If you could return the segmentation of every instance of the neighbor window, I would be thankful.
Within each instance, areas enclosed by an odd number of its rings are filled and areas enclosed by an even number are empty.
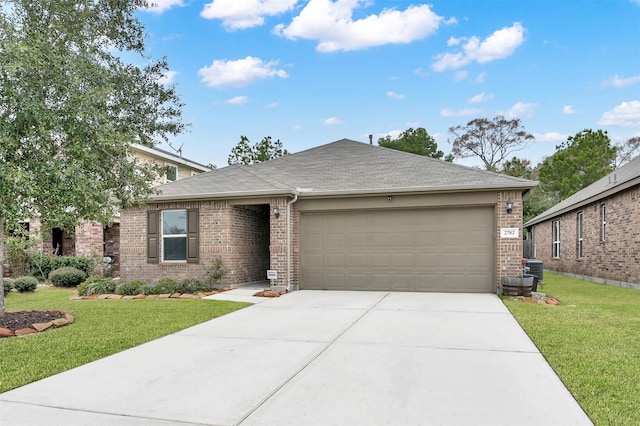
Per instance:
[[[602,241],[606,241],[606,226],[607,222],[606,215],[606,204],[602,204],[601,207],[601,239]]]
[[[169,164],[165,164],[165,183],[176,181],[178,177],[178,167],[174,165]]]
[[[199,263],[199,214],[198,209],[172,209],[170,210],[147,210],[147,263],[154,263],[163,262],[176,263],[186,262],[191,263]]]
[[[552,250],[552,257],[555,258],[559,258],[560,256],[560,222],[561,221],[557,220],[552,222],[553,243]]]
[[[583,224],[584,226],[583,219],[583,212],[579,212],[577,215],[577,254],[578,258],[582,258],[583,256],[583,241],[584,233]]]
[[[187,261],[187,214],[186,210],[168,210],[162,212],[162,225],[161,229],[162,233],[161,244],[162,261]]]

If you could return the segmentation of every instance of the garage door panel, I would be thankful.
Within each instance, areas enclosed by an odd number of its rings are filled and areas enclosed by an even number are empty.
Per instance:
[[[467,208],[367,211],[328,213],[303,213],[301,224],[301,287],[307,289],[340,289],[418,291],[454,291],[495,292],[494,276],[495,262],[495,216],[493,207],[473,207]]]

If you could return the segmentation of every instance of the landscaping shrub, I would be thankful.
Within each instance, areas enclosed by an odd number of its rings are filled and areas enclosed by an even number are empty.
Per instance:
[[[211,289],[215,288],[216,285],[220,285],[222,280],[227,274],[229,270],[225,268],[221,257],[217,257],[213,259],[211,266],[208,267],[204,266],[204,280],[210,290]]]
[[[65,267],[72,267],[80,270],[88,276],[92,274],[97,262],[89,258],[78,256],[59,256],[42,253],[31,253],[27,262],[27,273],[43,281],[47,279],[52,271]]]
[[[3,291],[5,296],[9,293],[11,292],[14,287],[13,284],[13,280],[8,278],[4,278],[3,281]]]
[[[146,292],[150,287],[147,283],[141,280],[132,280],[118,285],[116,289],[117,294],[125,296],[129,295],[131,296],[141,294],[147,294]]]
[[[207,284],[203,281],[199,279],[195,278],[188,278],[179,282],[177,288],[177,292],[182,293],[187,293],[196,294],[202,292],[211,290],[211,286]]]
[[[54,286],[59,287],[71,287],[76,286],[82,283],[87,277],[86,273],[76,268],[70,267],[63,267],[58,269],[54,270],[49,273],[49,279]]]
[[[86,296],[94,294],[115,294],[116,290],[116,282],[112,279],[107,277],[97,276],[91,276],[86,280],[79,285],[77,289],[80,296]]]
[[[18,278],[14,279],[13,283],[13,287],[19,292],[29,292],[33,291],[37,288],[38,280],[34,277],[28,276],[18,277]]]
[[[153,287],[153,294],[170,294],[178,292],[178,283],[175,279],[171,278],[161,278],[155,287]]]

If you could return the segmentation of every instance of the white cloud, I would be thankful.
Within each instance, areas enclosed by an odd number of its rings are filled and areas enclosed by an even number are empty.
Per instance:
[[[224,101],[225,104],[236,105],[241,105],[247,103],[250,99],[246,96],[237,96]]]
[[[405,98],[405,96],[404,94],[400,94],[393,91],[389,91],[386,93],[388,97],[396,99],[401,99]]]
[[[178,74],[177,71],[169,70],[167,70],[158,81],[159,83],[163,85],[172,84],[174,81],[176,75]]]
[[[603,83],[604,86],[609,86],[617,88],[621,88],[633,85],[640,82],[640,75],[630,77],[626,78],[616,75],[612,77],[604,82]],[[640,2],[640,0],[637,1]]]
[[[631,127],[640,126],[640,101],[634,100],[635,101],[623,102],[610,111],[606,111],[598,122],[599,125],[626,127]]]
[[[331,117],[326,119],[323,122],[323,124],[328,125],[333,125],[342,124],[345,122],[335,117]]]
[[[563,105],[562,112],[563,114],[568,115],[575,114],[576,112],[573,108],[573,106],[571,105],[565,105],[564,107]]]
[[[161,14],[174,6],[180,6],[180,7],[184,6],[184,2],[181,0],[154,0],[149,2],[150,7],[144,8],[141,9],[151,13],[157,14]]]
[[[463,108],[456,110],[449,108],[445,108],[440,111],[440,115],[444,117],[455,117],[470,116],[479,114],[483,111],[481,109],[473,108]]]
[[[283,69],[275,69],[279,61],[273,61],[265,62],[258,58],[248,56],[243,59],[224,61],[226,60],[214,60],[211,66],[206,66],[200,69],[197,73],[202,77],[201,81],[210,87],[243,87],[253,83],[259,79],[274,78],[274,77],[287,78],[288,74]]]
[[[275,108],[279,106],[279,102],[272,102],[268,104],[267,103],[266,108],[271,109]]]
[[[457,52],[440,54],[435,57],[436,61],[432,65],[432,69],[439,72],[462,67],[473,62],[484,63],[510,56],[524,41],[524,35],[525,29],[519,22],[515,22],[512,26],[498,30],[481,42],[479,38],[475,36],[469,38],[467,42],[462,45],[462,52]],[[454,39],[460,42],[464,39]]]
[[[378,15],[372,14],[362,19],[353,20],[352,11],[357,7],[368,6],[370,2],[366,0],[310,0],[298,16],[293,19],[289,25],[280,24],[274,28],[274,33],[292,40],[299,38],[314,40],[318,41],[317,50],[321,52],[348,51],[359,50],[389,44],[404,44],[425,38],[437,30],[443,18],[435,14],[429,5],[410,6],[403,11],[392,9],[384,9]]]
[[[458,71],[454,74],[453,79],[455,81],[461,81],[467,78],[468,74],[468,72],[463,70],[462,71]]]
[[[454,37],[450,37],[448,41],[447,42],[447,46],[456,46],[460,44],[463,40],[464,39]]]
[[[298,131],[303,129],[303,126],[301,125],[294,125],[293,128],[294,131]]]
[[[534,134],[534,135],[536,142],[561,142],[566,141],[569,136],[568,134],[562,134],[558,132],[546,132],[548,133],[540,134]]]
[[[518,102],[511,107],[508,111],[499,112],[499,114],[504,116],[505,118],[509,119],[527,117],[532,115],[533,111],[537,106],[537,103],[528,103]]]
[[[480,83],[484,83],[486,78],[486,72],[485,72],[478,74],[479,75],[475,78],[474,82],[480,84]]]
[[[206,4],[200,14],[203,18],[210,19],[222,19],[224,27],[230,30],[244,29],[263,25],[265,16],[273,16],[278,15],[292,9],[298,0],[214,0]]]
[[[468,99],[467,103],[476,104],[483,103],[493,98],[495,96],[492,94],[486,94],[483,92]]]

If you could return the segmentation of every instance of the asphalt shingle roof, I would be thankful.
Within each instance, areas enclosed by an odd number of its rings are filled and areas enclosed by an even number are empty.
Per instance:
[[[636,179],[640,184],[640,156],[614,171],[580,191],[567,198],[541,214],[524,224],[524,227],[529,226],[549,219],[611,195],[626,188]]]
[[[301,192],[301,196],[321,196],[392,192],[475,191],[493,189],[520,189],[524,191],[536,186],[536,182],[449,163],[431,158],[371,145],[346,139],[338,141],[265,162],[248,166],[233,165],[164,185],[159,187],[161,194],[153,198],[158,201],[166,200],[219,198],[245,196],[276,195]]]

